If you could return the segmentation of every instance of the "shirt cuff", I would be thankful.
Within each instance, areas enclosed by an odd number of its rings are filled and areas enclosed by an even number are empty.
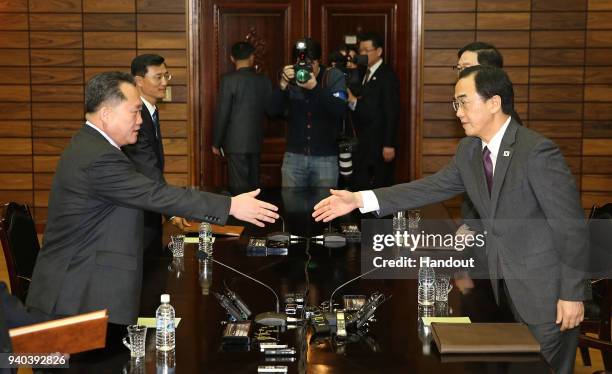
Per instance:
[[[372,190],[365,191],[360,191],[361,196],[362,198],[363,208],[359,208],[361,214],[376,211],[377,213],[380,209],[379,203],[376,196]]]

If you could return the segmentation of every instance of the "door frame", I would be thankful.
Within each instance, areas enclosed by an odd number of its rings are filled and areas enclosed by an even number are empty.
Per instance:
[[[188,47],[187,51],[188,73],[188,132],[190,136],[189,147],[190,175],[190,185],[195,186],[204,186],[204,171],[202,167],[213,162],[212,156],[203,158],[201,132],[201,110],[204,103],[204,95],[212,95],[213,93],[202,91],[200,86],[201,78],[201,67],[200,48],[203,42],[212,45],[211,35],[201,35],[200,20],[202,13],[202,0],[186,0],[187,4],[186,22]],[[409,74],[411,84],[409,90],[410,100],[409,111],[409,134],[410,156],[409,175],[411,180],[421,177],[421,130],[419,125],[422,121],[423,91],[423,26],[424,0],[410,0],[409,10],[410,39],[410,70]],[[308,0],[305,0],[304,9],[308,7]],[[214,52],[211,58],[217,58]]]

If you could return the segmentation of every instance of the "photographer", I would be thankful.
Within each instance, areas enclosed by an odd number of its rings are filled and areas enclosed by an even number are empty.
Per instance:
[[[338,175],[338,161],[337,138],[346,106],[346,90],[343,73],[337,69],[329,69],[325,79],[328,84],[323,84],[324,68],[320,65],[321,49],[319,42],[309,39],[297,41],[294,53],[296,64],[285,66],[280,76],[279,87],[273,91],[268,104],[268,113],[272,116],[286,116],[288,122],[286,151],[284,155],[282,170],[282,187],[333,187],[337,185]]]

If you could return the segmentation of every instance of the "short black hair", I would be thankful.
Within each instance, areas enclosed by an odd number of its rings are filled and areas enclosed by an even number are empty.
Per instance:
[[[485,99],[489,99],[497,95],[501,97],[502,110],[504,114],[511,115],[514,113],[514,98],[513,85],[507,73],[502,69],[494,66],[482,65],[476,65],[462,70],[459,76],[459,80],[474,75],[475,86],[477,94]]]
[[[322,49],[320,43],[311,38],[304,38],[299,40],[306,43],[307,52],[307,56],[312,60],[320,60],[322,55]],[[294,46],[293,55],[294,60],[298,58],[298,50]]]
[[[384,40],[378,33],[372,32],[364,32],[358,36],[358,38],[360,42],[367,41],[371,41],[374,48],[379,48],[379,47],[384,49]]]
[[[244,60],[250,57],[255,52],[255,48],[249,43],[245,42],[236,42],[231,49],[231,56],[236,60]]]
[[[164,57],[154,54],[144,54],[136,57],[132,60],[131,67],[131,74],[134,76],[139,76],[143,77],[146,75],[149,66],[160,66],[165,63]]]
[[[128,73],[115,71],[105,72],[96,75],[89,80],[85,89],[85,93],[86,113],[94,113],[100,109],[100,107],[103,103],[114,102],[121,102],[127,99],[120,89],[120,84],[125,83],[135,85],[134,77]]]
[[[499,51],[496,47],[490,44],[483,42],[473,42],[468,44],[459,50],[457,55],[459,59],[465,51],[475,52],[477,55],[477,59],[480,65],[487,65],[496,67],[503,68],[503,57]]]

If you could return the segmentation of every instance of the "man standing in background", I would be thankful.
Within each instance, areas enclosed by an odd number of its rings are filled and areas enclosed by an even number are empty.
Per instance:
[[[138,171],[153,180],[165,182],[164,175],[164,153],[157,102],[165,97],[166,89],[172,77],[168,71],[163,56],[151,54],[145,54],[135,57],[131,64],[131,72],[134,77],[143,104],[141,110],[142,124],[138,134],[137,143],[124,146],[123,150],[135,165]],[[162,215],[156,212],[145,211],[144,218],[144,231],[143,236],[145,253],[159,253],[162,249]],[[187,221],[179,217],[171,217],[171,222],[180,228],[190,225]]]
[[[393,184],[394,176],[394,162],[396,155],[396,143],[400,104],[399,97],[399,85],[398,78],[389,65],[385,64],[382,57],[384,44],[383,39],[375,33],[365,33],[360,35],[359,54],[368,56],[368,67],[362,83],[363,87],[358,98],[349,92],[349,106],[353,113],[359,143],[354,162],[353,187],[357,189],[372,188],[387,186]]]
[[[270,80],[264,74],[257,74],[254,68],[255,50],[253,46],[246,42],[237,42],[231,48],[231,60],[236,70],[223,76],[220,85],[213,138],[212,152],[218,156],[225,156],[227,160],[229,185],[232,194],[237,194],[255,189],[259,184],[259,168],[260,156],[263,138],[263,124],[266,100],[272,89]]]

